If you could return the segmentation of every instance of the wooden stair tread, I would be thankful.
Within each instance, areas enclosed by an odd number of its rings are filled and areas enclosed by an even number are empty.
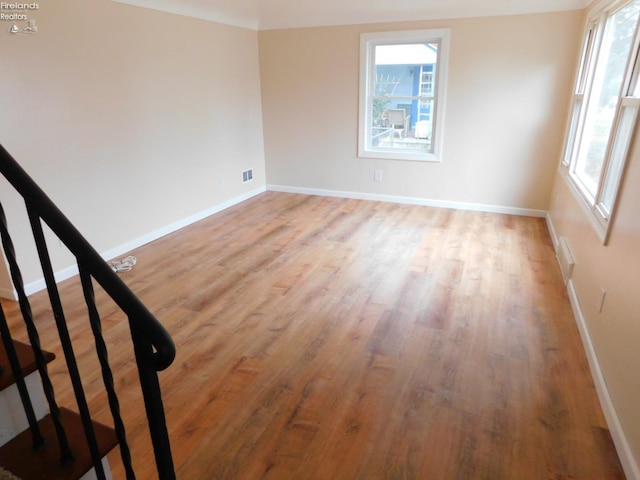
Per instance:
[[[38,422],[46,442],[45,447],[37,452],[32,449],[32,438],[29,430],[23,432],[5,445],[0,448],[0,465],[4,468],[23,480],[75,480],[79,479],[93,467],[93,463],[85,437],[81,419],[79,414],[61,406],[60,412],[71,448],[76,457],[74,461],[62,467],[59,462],[59,450],[52,420],[50,414]],[[94,421],[93,424],[95,431],[101,458],[113,449],[118,443],[114,429]]]
[[[31,346],[22,342],[15,340],[13,341],[23,373],[25,377],[38,369],[35,361],[35,356]],[[15,381],[4,346],[0,341],[0,366],[2,366],[2,371],[0,374],[0,392],[15,383]],[[55,359],[55,355],[51,352],[43,351],[45,359],[48,363]]]

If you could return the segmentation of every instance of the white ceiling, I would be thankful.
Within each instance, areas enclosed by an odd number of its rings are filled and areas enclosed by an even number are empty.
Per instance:
[[[387,22],[400,21],[534,13],[580,9],[587,7],[592,0],[114,0],[119,2],[218,22],[258,30],[286,28]]]

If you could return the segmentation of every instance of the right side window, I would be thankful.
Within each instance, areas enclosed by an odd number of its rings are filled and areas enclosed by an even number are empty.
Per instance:
[[[640,15],[640,0],[613,1],[590,17],[584,41],[580,66],[577,77],[563,161],[563,165],[568,168],[568,177],[589,209],[602,240],[606,242],[617,194],[633,134],[640,103],[638,52],[638,26]]]

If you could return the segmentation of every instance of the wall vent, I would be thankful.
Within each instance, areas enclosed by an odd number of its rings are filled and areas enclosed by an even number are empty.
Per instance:
[[[565,283],[566,285],[571,277],[573,271],[574,265],[574,261],[572,255],[565,237],[560,237],[556,254],[557,258],[563,277]]]
[[[242,172],[243,182],[244,183],[246,183],[252,180],[253,178],[253,170],[251,169],[249,169]]]

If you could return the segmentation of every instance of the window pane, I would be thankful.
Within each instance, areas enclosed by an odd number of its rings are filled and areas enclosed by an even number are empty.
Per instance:
[[[628,148],[633,131],[637,109],[633,107],[628,107],[623,109],[618,127],[616,132],[616,136],[605,181],[604,189],[601,201],[602,213],[608,218],[612,210],[622,171]]]
[[[404,101],[382,97],[378,97],[373,99],[373,109],[374,113],[371,134],[372,147],[384,150],[414,151],[428,153],[433,151],[432,146],[433,124],[431,120],[434,103],[434,99],[423,99],[415,98]],[[416,112],[417,121],[411,121],[411,114],[406,112]],[[398,108],[391,108],[392,104]]]
[[[604,160],[625,73],[626,65],[628,61],[640,9],[640,0],[634,0],[611,15],[607,20],[604,34],[598,58],[591,92],[587,108],[582,139],[579,147],[577,160],[574,170],[575,174],[590,194],[595,197],[602,172]]]
[[[573,154],[574,147],[579,120],[582,107],[582,99],[580,98],[575,100],[569,130],[563,163],[565,165],[569,165]]]
[[[433,153],[432,142],[435,115],[436,75],[439,46],[438,42],[391,45],[375,45],[375,77],[371,109],[371,147],[382,150],[393,151],[416,151],[426,153]]]

